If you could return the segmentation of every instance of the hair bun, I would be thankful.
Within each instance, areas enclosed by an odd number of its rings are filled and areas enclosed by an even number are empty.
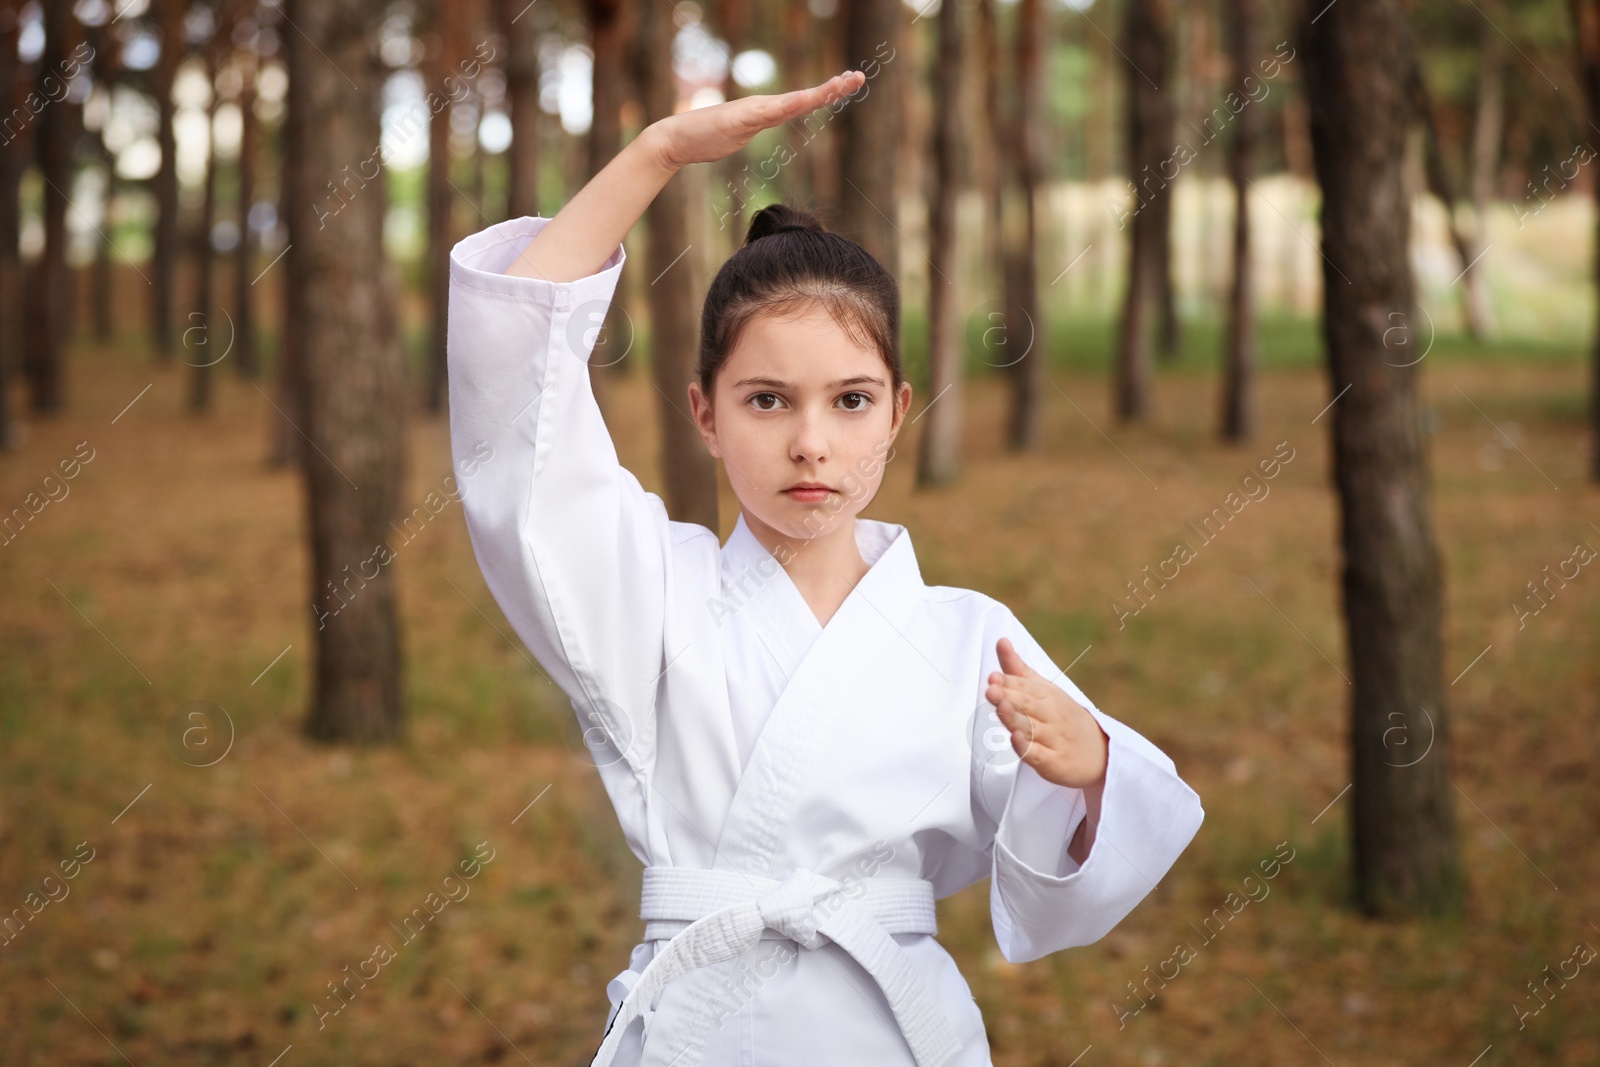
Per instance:
[[[812,213],[784,203],[774,203],[760,209],[751,219],[744,242],[747,246],[764,237],[780,233],[800,231],[827,232],[821,222]]]

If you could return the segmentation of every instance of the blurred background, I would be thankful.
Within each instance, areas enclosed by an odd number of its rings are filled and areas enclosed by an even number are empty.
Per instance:
[[[1005,601],[1099,707],[1155,740],[1204,800],[1207,822],[1166,880],[1101,943],[1016,966],[996,951],[984,882],[939,903],[940,933],[983,1008],[997,1065],[1595,1063],[1600,1057],[1595,779],[1600,447],[1595,148],[1600,142],[1600,5],[1588,0],[1009,0],[699,2],[662,0],[0,0],[0,1063],[240,1064],[589,1063],[610,1008],[603,989],[638,939],[639,864],[624,843],[571,706],[517,640],[482,582],[463,523],[449,446],[444,334],[450,246],[500,219],[552,214],[647,123],[678,111],[815,84],[848,67],[868,76],[850,103],[760,134],[737,157],[679,172],[627,240],[629,262],[596,343],[592,377],[621,459],[679,518],[729,533],[738,505],[686,416],[701,296],[758,207],[788,199],[869,247],[900,279],[913,411],[869,516],[908,526],[927,583],[974,588]]]

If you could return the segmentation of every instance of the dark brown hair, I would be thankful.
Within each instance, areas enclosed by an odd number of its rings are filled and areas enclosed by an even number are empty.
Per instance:
[[[714,378],[732,350],[742,329],[759,313],[788,313],[809,302],[822,306],[857,343],[877,348],[890,372],[892,398],[904,380],[899,337],[900,301],[896,280],[864,247],[843,235],[826,229],[815,214],[786,203],[774,203],[760,209],[751,219],[743,246],[725,261],[709,286],[702,312],[697,378],[709,402],[712,396]]]

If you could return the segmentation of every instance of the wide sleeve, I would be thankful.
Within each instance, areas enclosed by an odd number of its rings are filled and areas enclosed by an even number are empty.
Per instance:
[[[1088,856],[1081,866],[1068,855],[1067,847],[1086,814],[1084,791],[1050,782],[1019,758],[989,759],[984,769],[991,780],[973,787],[1001,799],[994,839],[991,878],[991,917],[998,946],[1008,962],[1028,962],[1065,948],[1090,944],[1104,936],[1154,888],[1196,834],[1205,816],[1198,796],[1177,774],[1173,760],[1138,732],[1098,709],[1049,657],[1009,610],[1004,610],[989,629],[980,686],[999,665],[995,641],[1007,636],[1026,663],[1090,711],[1110,739],[1100,818]]]
[[[564,283],[506,275],[505,270],[550,220],[527,216],[491,226],[455,244],[451,252],[447,344],[451,444],[468,533],[487,585],[514,629],[557,685],[571,698],[592,753],[604,750],[643,772],[653,757],[656,684],[661,672],[670,531],[665,505],[620,464],[591,387],[588,363],[627,254],[620,244],[595,274]]]

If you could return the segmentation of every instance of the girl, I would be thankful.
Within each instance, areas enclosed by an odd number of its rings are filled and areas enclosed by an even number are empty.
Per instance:
[[[621,240],[679,167],[726,157],[762,130],[851,98],[866,76],[853,70],[807,90],[735,100],[650,124],[551,219],[524,217],[488,227],[452,249],[448,355],[452,441],[471,539],[489,588],[528,648],[572,701],[631,850],[643,862],[642,939],[607,991],[612,1007],[594,1064],[977,1066],[990,1063],[982,1016],[953,960],[937,941],[934,902],[988,876],[994,934],[1005,959],[1018,963],[1100,939],[1151,890],[1196,833],[1204,811],[1168,757],[1140,734],[1099,710],[1055,665],[1004,604],[975,591],[923,584],[907,528],[858,516],[873,498],[912,399],[899,356],[897,284],[863,248],[783,204],[756,213],[743,246],[719,270],[704,301],[698,379],[688,386],[689,412],[711,454],[723,460],[741,512],[726,544],[705,526],[675,521],[619,462],[591,390],[587,362],[626,257]]]

